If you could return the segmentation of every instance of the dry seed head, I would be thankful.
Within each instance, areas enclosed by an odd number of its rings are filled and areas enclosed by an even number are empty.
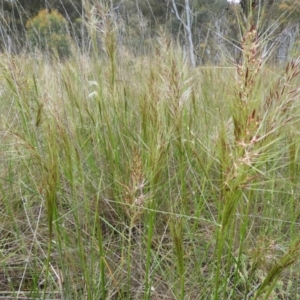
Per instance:
[[[134,149],[133,156],[130,173],[130,182],[127,184],[122,184],[125,190],[124,197],[124,201],[127,205],[126,204],[125,210],[126,214],[132,219],[132,218],[136,221],[138,221],[144,212],[141,209],[145,204],[147,200],[147,196],[144,192],[145,183],[145,179],[143,171],[143,165],[141,157],[138,149]]]
[[[278,260],[278,256],[279,254],[277,244],[275,240],[270,239],[266,237],[259,237],[255,246],[255,248],[251,249],[249,253],[252,263],[252,265],[258,268],[266,271],[270,269],[276,262]]]
[[[144,206],[146,198],[147,197],[143,194],[141,194],[141,195],[136,198],[135,197],[134,204],[135,205],[140,207]]]
[[[257,128],[259,127],[260,119],[255,109],[250,108],[253,101],[253,95],[255,88],[257,79],[257,75],[260,71],[261,67],[260,46],[258,40],[257,30],[252,26],[245,34],[242,41],[242,47],[243,61],[237,65],[237,73],[238,75],[236,92],[238,103],[237,102],[239,114],[234,119],[234,130],[237,143],[242,142],[248,144],[249,141],[256,141],[252,139],[256,134]]]
[[[299,95],[300,89],[296,88],[293,88],[293,84],[292,81],[299,75],[300,71],[299,69],[300,61],[299,59],[288,63],[285,69],[285,73],[276,83],[270,90],[269,95],[265,99],[262,105],[262,109],[266,112],[271,109],[274,114],[270,114],[271,118],[269,120],[269,131],[271,132],[274,127],[274,123],[278,123],[278,119],[283,118],[280,125],[286,124],[291,121],[294,117],[289,116],[289,112],[293,104]]]
[[[144,187],[144,181],[143,166],[139,151],[136,149],[134,149],[133,160],[132,165],[131,176],[131,180],[132,186],[136,192],[137,190],[142,191]]]

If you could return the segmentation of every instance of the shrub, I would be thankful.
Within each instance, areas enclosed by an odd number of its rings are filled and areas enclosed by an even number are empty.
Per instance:
[[[67,22],[63,16],[55,10],[51,11],[50,13],[46,10],[41,10],[38,15],[28,21],[27,21],[26,25],[28,37],[30,43],[31,49],[38,49],[42,51],[46,51],[52,54],[56,54],[60,58],[64,58],[70,56],[71,52],[70,41],[70,37],[68,31]]]

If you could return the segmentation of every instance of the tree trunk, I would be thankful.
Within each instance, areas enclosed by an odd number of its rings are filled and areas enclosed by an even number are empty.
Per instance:
[[[175,0],[172,0],[173,9],[177,19],[180,21],[184,28],[186,32],[186,38],[188,49],[189,57],[189,61],[192,66],[195,67],[196,63],[194,51],[194,46],[192,37],[191,12],[190,6],[189,4],[189,0],[185,0],[185,6],[186,22],[180,17],[178,12],[177,7],[175,3]]]
[[[194,46],[192,38],[191,18],[190,13],[189,0],[185,0],[185,9],[187,22],[185,27],[187,34],[188,45],[189,55],[190,62],[193,67],[197,66],[196,65],[195,57],[194,52]]]

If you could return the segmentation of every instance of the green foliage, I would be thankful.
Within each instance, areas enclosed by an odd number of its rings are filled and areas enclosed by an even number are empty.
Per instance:
[[[300,208],[298,196],[300,192],[299,127],[299,60],[288,64],[286,68],[273,71],[262,62],[258,32],[254,29],[245,31],[242,39],[243,59],[235,68],[208,67],[191,68],[183,61],[180,49],[174,45],[168,35],[161,34],[151,57],[136,57],[124,51],[121,56],[115,48],[115,32],[109,28],[103,34],[103,48],[107,56],[74,56],[63,64],[55,61],[50,65],[42,58],[3,56],[0,65],[0,110],[5,112],[0,130],[1,144],[0,176],[1,268],[0,296],[7,297],[2,291],[16,294],[15,300],[30,290],[35,299],[159,299],[280,299],[297,299],[299,274],[296,264],[300,254],[299,225]]]
[[[28,31],[28,38],[32,48],[34,49],[36,48],[42,51],[48,51],[52,54],[57,54],[59,58],[64,58],[70,56],[71,52],[70,43],[70,37],[68,33],[67,23],[63,16],[56,11],[51,11],[50,13],[46,10],[41,10],[38,15],[31,19],[26,23],[26,27]]]
[[[241,61],[233,65],[191,68],[184,60],[182,51],[162,29],[148,56],[135,56],[125,48],[119,47],[114,23],[105,13],[93,13],[104,52],[75,55],[63,64],[56,61],[50,64],[41,57],[10,56],[2,54],[0,64],[0,111],[4,112],[0,126],[0,220],[1,226],[0,237],[0,297],[5,298],[114,300],[145,299],[232,299],[236,300],[299,299],[299,259],[300,255],[299,222],[300,140],[299,129],[300,119],[299,88],[300,60],[296,59],[283,68],[266,63],[264,51],[265,42],[255,26],[242,27]],[[58,52],[68,45],[66,22],[55,10],[55,24],[51,24],[52,15],[42,10],[39,21],[33,19],[26,24],[38,48],[43,37],[46,51]],[[74,30],[85,31],[86,20],[78,20]],[[143,43],[138,35],[135,41]]]

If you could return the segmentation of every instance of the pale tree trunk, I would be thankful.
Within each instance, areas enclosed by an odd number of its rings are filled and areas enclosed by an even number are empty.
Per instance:
[[[181,18],[178,12],[175,0],[172,0],[173,9],[177,19],[179,20],[184,27],[184,28],[186,32],[186,38],[188,47],[189,59],[190,63],[194,68],[196,64],[196,63],[194,51],[194,46],[192,36],[191,15],[191,11],[189,3],[189,0],[185,0],[185,6],[186,22]]]
[[[298,25],[294,26],[290,26],[286,28],[285,29],[279,37],[278,56],[278,60],[281,64],[282,63],[286,62],[290,57],[291,53],[296,41],[296,37],[298,36],[299,30]]]

